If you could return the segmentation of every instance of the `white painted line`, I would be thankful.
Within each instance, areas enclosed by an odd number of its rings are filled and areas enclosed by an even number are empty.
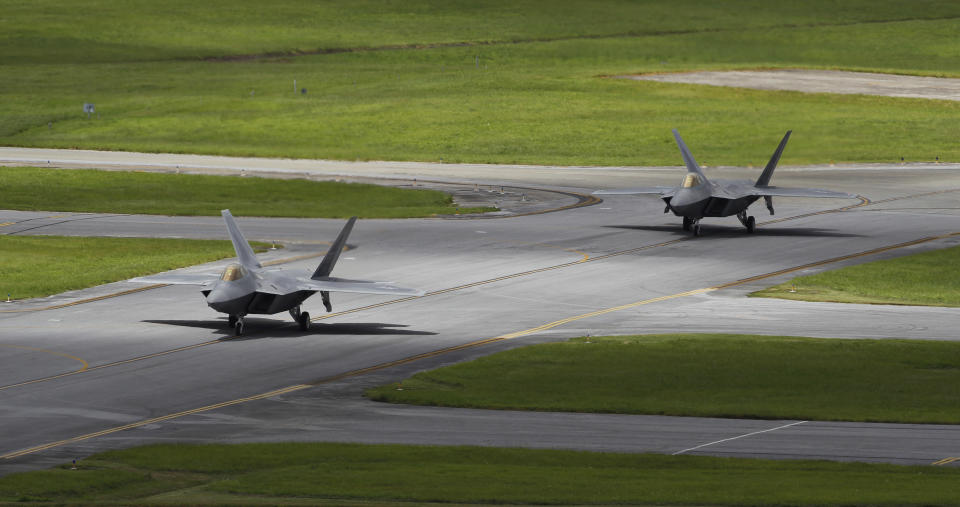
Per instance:
[[[755,435],[774,431],[808,422],[809,421],[800,421],[764,430],[757,431],[738,436],[707,443],[697,446],[672,453],[672,455],[677,455],[705,447],[725,442],[739,439]]]

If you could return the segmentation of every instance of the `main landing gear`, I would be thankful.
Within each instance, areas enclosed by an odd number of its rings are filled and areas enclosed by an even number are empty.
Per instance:
[[[233,328],[236,336],[240,336],[243,334],[244,324],[244,315],[232,315],[232,314],[228,316],[228,323],[229,327]]]
[[[748,216],[745,210],[737,214],[736,216],[745,227],[748,233],[755,233],[755,218],[752,216]]]
[[[300,305],[289,310],[291,317],[298,323],[300,331],[307,331],[310,327],[311,321],[309,312],[301,312]]]
[[[695,219],[687,217],[683,217],[683,231],[692,231],[694,236],[701,236],[701,230],[699,222],[699,219]]]

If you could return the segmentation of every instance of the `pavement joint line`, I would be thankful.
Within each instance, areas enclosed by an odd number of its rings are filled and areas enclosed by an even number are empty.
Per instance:
[[[960,457],[948,457],[931,463],[931,464],[936,466],[940,466],[948,464],[955,462],[960,461]]]
[[[589,261],[590,255],[582,251],[571,248],[566,248],[559,246],[541,242],[535,242],[513,241],[507,240],[502,243],[511,243],[519,245],[545,247],[564,251],[581,255],[583,258],[576,263]]]
[[[717,444],[740,439],[760,434],[767,433],[805,423],[810,421],[799,421],[763,430],[756,431],[733,437],[719,440],[703,444],[671,453],[671,455],[677,455],[682,454],[705,447],[711,446]]]
[[[0,455],[0,459],[7,460],[57,447],[122,431],[247,402],[259,400],[377,371],[404,364],[457,351],[524,336],[581,319],[605,314],[642,305],[690,295],[699,294],[801,269],[811,265],[820,265],[856,257],[868,255],[938,239],[960,235],[959,231],[862,252],[748,278],[725,284],[668,295],[566,318],[523,331],[516,332],[423,353],[396,360],[346,372],[307,383],[294,385],[264,393],[222,402],[132,423],[8,453]],[[809,421],[799,421],[790,424],[709,443],[676,452],[678,454],[715,444],[797,425]],[[140,359],[131,359],[126,362],[132,362]],[[213,342],[193,346],[204,346]],[[156,355],[162,355],[170,352],[163,352]]]

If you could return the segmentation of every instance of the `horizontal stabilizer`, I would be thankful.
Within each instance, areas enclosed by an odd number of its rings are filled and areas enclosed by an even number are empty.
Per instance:
[[[387,282],[327,278],[325,279],[299,279],[297,287],[300,290],[359,293],[370,294],[379,294],[401,296],[423,296],[425,291],[417,289],[399,287]]]
[[[828,190],[811,188],[781,188],[780,187],[757,187],[751,195],[762,196],[798,197],[827,198],[857,198],[858,196],[853,194]]]
[[[212,273],[201,274],[187,273],[163,273],[152,275],[130,279],[129,282],[138,283],[160,284],[183,285],[207,285],[212,283],[219,279],[219,275]]]
[[[671,196],[676,192],[676,187],[668,186],[655,186],[653,187],[643,187],[635,188],[617,189],[599,190],[592,193],[594,195],[627,195],[650,194],[659,194],[663,196]]]

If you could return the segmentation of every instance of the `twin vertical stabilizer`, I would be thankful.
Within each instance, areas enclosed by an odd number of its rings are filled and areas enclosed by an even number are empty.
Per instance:
[[[230,210],[226,209],[221,212],[224,219],[232,242],[239,261],[242,265],[248,268],[260,268],[261,266],[249,244],[236,224]]]

